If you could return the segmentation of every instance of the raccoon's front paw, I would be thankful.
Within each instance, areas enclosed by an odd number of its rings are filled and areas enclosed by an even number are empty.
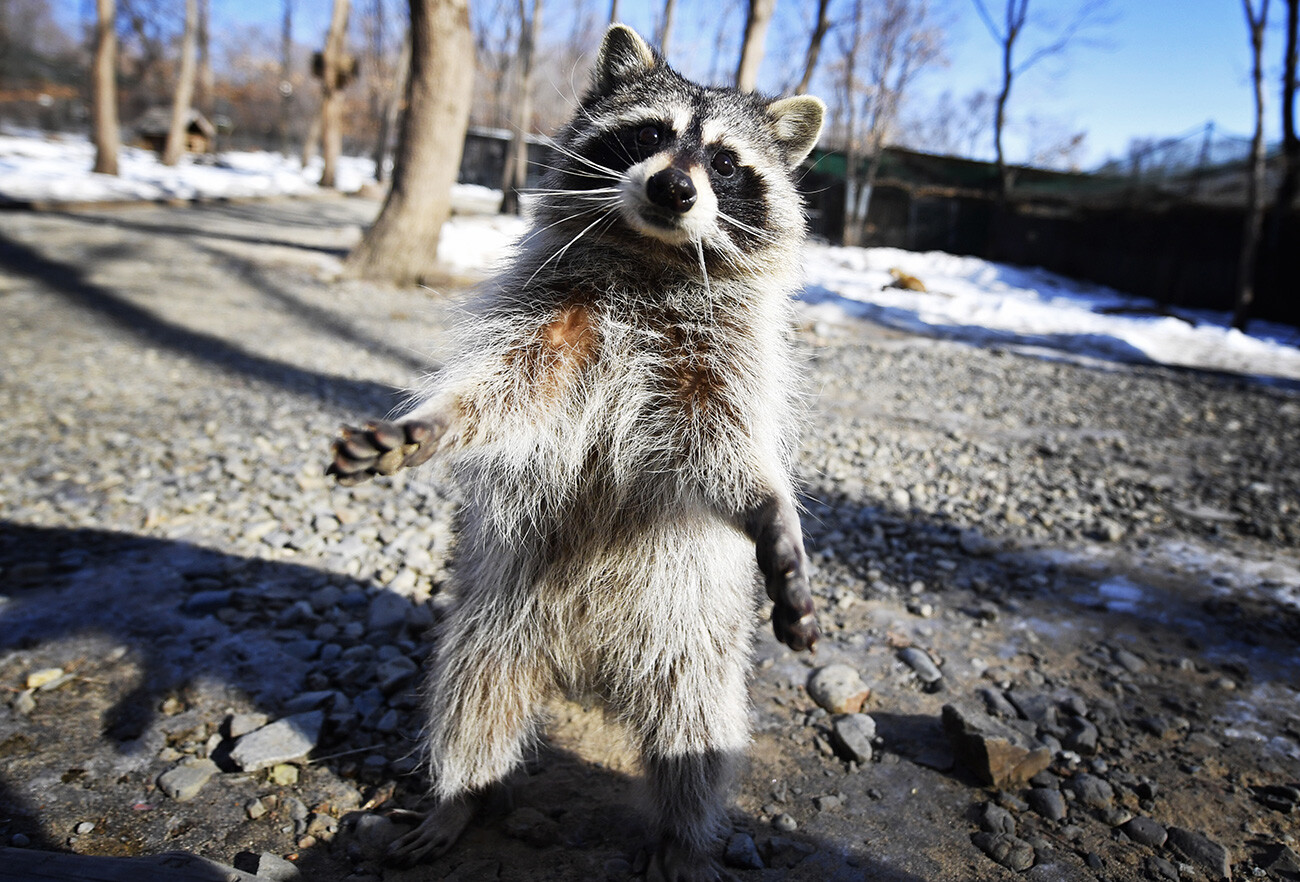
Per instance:
[[[390,846],[385,857],[385,862],[394,867],[407,868],[426,860],[431,860],[444,854],[456,843],[477,810],[478,801],[472,797],[443,803],[424,815],[402,812],[402,816],[418,818],[420,822],[416,828],[395,840]]]
[[[672,840],[666,840],[659,845],[652,855],[646,874],[647,882],[736,882],[735,877],[721,867],[713,856],[702,853],[682,843]]]
[[[342,426],[339,437],[332,443],[332,459],[325,474],[335,476],[339,484],[347,486],[358,484],[377,475],[391,475],[401,469],[417,466],[427,461],[433,454],[445,427],[435,422],[422,420],[408,420],[401,423],[375,420],[361,428]]]
[[[778,640],[796,651],[813,650],[821,635],[814,608],[813,600],[807,577],[801,566],[793,571],[781,573],[776,577],[768,577],[767,582],[768,593],[773,602],[772,621],[774,634]]]

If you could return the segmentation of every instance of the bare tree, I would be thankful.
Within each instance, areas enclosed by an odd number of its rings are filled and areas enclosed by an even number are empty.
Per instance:
[[[322,94],[320,125],[321,152],[323,163],[320,187],[335,188],[338,162],[342,147],[342,92],[352,74],[352,62],[345,51],[347,24],[349,13],[349,0],[334,0],[331,21],[324,49],[320,57],[320,75]]]
[[[830,28],[831,24],[829,13],[830,0],[818,0],[816,19],[805,58],[804,71],[801,79],[795,89],[795,94],[802,95],[807,94],[818,63],[824,39]]]
[[[1015,78],[1046,58],[1061,55],[1083,30],[1107,21],[1106,0],[1084,0],[1064,26],[1054,30],[1019,62],[1015,60],[1017,45],[1030,23],[1029,10],[1030,0],[1006,0],[1001,23],[996,22],[985,0],[972,0],[979,16],[1001,49],[1002,82],[994,109],[994,142],[999,183],[999,199],[1004,202],[1009,198],[1013,183],[1012,174],[1006,161],[1003,141],[1006,119],[1006,108]]]
[[[520,32],[518,49],[515,62],[514,101],[511,117],[513,137],[504,162],[502,186],[503,196],[500,212],[504,214],[520,214],[520,192],[526,185],[528,165],[528,137],[531,130],[532,106],[532,76],[536,37],[538,33],[543,0],[532,0],[531,15],[528,9],[528,0],[518,0]]]
[[[753,91],[756,87],[759,70],[765,53],[766,35],[775,8],[776,0],[748,0],[748,9],[740,57],[735,77],[735,87],[743,91]]]
[[[1249,30],[1252,53],[1252,79],[1255,119],[1247,188],[1247,210],[1239,256],[1233,326],[1241,331],[1246,329],[1254,299],[1255,270],[1264,212],[1265,149],[1263,128],[1264,118],[1263,50],[1269,0],[1260,0],[1257,9],[1253,0],[1242,0]]]
[[[283,9],[281,35],[281,51],[278,90],[280,97],[279,113],[277,121],[277,126],[281,152],[287,158],[290,153],[289,124],[293,100],[293,86],[291,78],[292,58],[292,0],[283,0]]]
[[[194,106],[210,117],[214,115],[215,103],[215,78],[210,49],[210,0],[200,0],[198,9],[197,32],[198,68]]]
[[[474,67],[464,61],[472,56],[474,44],[470,26],[468,0],[410,0],[411,63],[392,186],[377,220],[345,263],[345,272],[351,276],[385,280],[404,284],[431,276],[435,270],[438,241],[442,225],[450,213],[450,189],[456,179],[468,121]]]
[[[116,67],[117,44],[115,22],[115,0],[97,0],[97,15],[94,59],[92,72],[93,94],[93,127],[96,155],[93,172],[117,176],[120,139],[117,106]]]
[[[384,167],[393,133],[396,128],[401,105],[401,99],[405,92],[410,63],[411,51],[409,28],[403,40],[391,87],[386,95],[376,143],[374,156],[376,181],[382,183],[386,176]]]
[[[1300,0],[1286,0],[1287,6],[1284,59],[1281,94],[1282,144],[1283,176],[1275,198],[1275,219],[1274,230],[1280,236],[1280,225],[1284,216],[1290,211],[1300,190],[1300,139],[1297,135],[1295,112],[1297,85],[1297,64],[1298,58],[1297,33],[1300,22]]]
[[[675,13],[676,0],[664,0],[663,14],[657,38],[658,50],[666,59],[668,54]]]
[[[619,23],[619,0],[611,0],[609,22],[611,24]]]
[[[192,107],[196,70],[197,21],[198,15],[197,0],[185,0],[185,21],[181,43],[181,58],[179,72],[173,97],[171,119],[162,159],[163,165],[174,166],[186,151],[189,125],[192,118]]]

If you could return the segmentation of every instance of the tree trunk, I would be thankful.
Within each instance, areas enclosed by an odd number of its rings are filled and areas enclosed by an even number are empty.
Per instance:
[[[292,46],[292,0],[283,0],[283,11],[281,37],[280,79],[278,88],[280,96],[279,113],[277,124],[281,153],[287,158],[291,153],[289,124],[293,91],[291,78]]]
[[[1254,300],[1255,269],[1264,211],[1265,148],[1263,131],[1264,113],[1263,67],[1263,43],[1267,18],[1268,0],[1262,0],[1258,16],[1254,13],[1252,0],[1242,0],[1249,26],[1253,57],[1252,77],[1255,117],[1247,191],[1247,213],[1243,231],[1236,286],[1236,303],[1233,319],[1233,327],[1242,331],[1246,330]]]
[[[92,73],[93,103],[93,127],[96,156],[92,172],[117,176],[120,139],[117,105],[116,62],[115,0],[97,0],[96,40]]]
[[[997,175],[998,175],[998,199],[1000,206],[1004,206],[1010,197],[1011,183],[1010,176],[1005,157],[1003,138],[1005,123],[1005,112],[1013,80],[1013,67],[1012,63],[1015,32],[1009,29],[1003,41],[1002,76],[1002,85],[995,105],[994,126],[994,139]]]
[[[660,54],[667,59],[673,26],[675,12],[676,0],[665,0],[662,23],[658,41]]]
[[[735,87],[743,91],[755,91],[758,75],[765,51],[766,34],[774,11],[776,0],[749,0],[748,12],[740,58],[735,77]]]
[[[411,63],[392,186],[378,218],[346,261],[345,271],[349,276],[384,280],[401,284],[416,282],[434,274],[440,229],[450,212],[450,190],[457,176],[470,110],[473,66],[464,61],[473,57],[474,45],[470,25],[468,0],[410,0]]]
[[[162,160],[164,165],[175,166],[187,149],[188,129],[191,115],[196,69],[197,0],[186,0],[184,29],[182,38],[180,70],[173,98],[171,120]]]
[[[614,24],[619,22],[619,0],[611,0],[609,23]]]
[[[795,90],[795,94],[804,95],[808,92],[820,55],[822,44],[830,26],[829,10],[830,0],[818,0],[818,6],[817,19],[810,40],[805,61],[804,72],[800,81]]]
[[[376,181],[382,183],[385,179],[384,162],[387,156],[393,132],[396,127],[408,76],[411,52],[411,37],[408,29],[402,45],[392,87],[385,99],[374,156]]]
[[[531,125],[532,70],[536,36],[542,8],[542,0],[532,0],[532,16],[528,16],[526,0],[519,0],[520,36],[516,65],[514,105],[511,122],[514,132],[504,162],[502,186],[503,195],[500,214],[521,214],[520,192],[526,185],[528,163],[527,140]]]
[[[1300,191],[1300,139],[1297,135],[1295,113],[1298,56],[1297,33],[1300,22],[1300,0],[1287,0],[1286,40],[1281,95],[1282,109],[1282,147],[1283,173],[1275,201],[1275,251],[1283,219],[1292,209],[1297,195]]]
[[[337,167],[342,148],[342,92],[347,74],[344,70],[347,21],[349,14],[349,0],[334,0],[332,17],[322,58],[321,80],[322,84],[322,101],[320,117],[321,149],[323,164],[320,186],[324,188],[335,188],[337,178]]]
[[[198,11],[197,40],[198,62],[198,72],[194,105],[212,121],[215,114],[215,80],[210,51],[210,0],[200,0]]]

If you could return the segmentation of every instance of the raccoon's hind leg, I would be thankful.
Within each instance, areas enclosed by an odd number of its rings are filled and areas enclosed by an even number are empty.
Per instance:
[[[333,442],[331,460],[325,474],[335,476],[340,485],[353,485],[368,480],[376,475],[391,475],[401,469],[421,465],[432,456],[446,431],[448,423],[445,419],[409,419],[399,422],[375,420],[360,428],[345,426],[341,428],[339,437]]]
[[[508,591],[493,589],[492,568],[466,561],[466,576],[476,587],[450,615],[435,639],[435,654],[425,691],[427,763],[438,803],[418,827],[392,844],[388,856],[391,863],[406,866],[443,854],[454,844],[477,810],[483,794],[506,777],[520,762],[535,730],[538,710],[552,688],[553,677],[536,648],[539,644],[520,610],[510,613]]]
[[[772,621],[775,638],[797,651],[814,648],[821,635],[816,618],[807,572],[807,561],[799,518],[791,500],[778,495],[772,495],[749,511],[744,518],[745,532],[755,541],[758,565],[764,577],[767,594],[774,604]]]

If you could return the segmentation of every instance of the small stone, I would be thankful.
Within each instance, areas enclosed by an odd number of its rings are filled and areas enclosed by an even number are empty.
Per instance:
[[[232,604],[234,597],[234,591],[229,589],[199,591],[190,595],[182,604],[181,608],[183,612],[193,615],[208,615]]]
[[[58,667],[52,667],[34,671],[27,676],[25,683],[26,689],[31,690],[40,689],[59,680],[65,673],[63,669]]]
[[[978,811],[977,819],[982,831],[993,833],[1003,833],[1014,835],[1016,831],[1015,820],[1009,811],[993,803],[984,803]]]
[[[794,832],[798,827],[797,823],[793,817],[787,813],[781,813],[772,819],[772,825],[776,830],[787,833]]]
[[[870,695],[870,689],[861,679],[857,671],[848,665],[840,664],[832,664],[816,670],[810,677],[807,684],[807,690],[810,696],[816,703],[827,711],[834,714],[850,714],[859,712]]]
[[[298,782],[300,773],[298,767],[294,765],[285,763],[280,763],[271,767],[268,777],[270,782],[279,786],[295,786]]]
[[[1084,756],[1091,756],[1097,752],[1100,734],[1096,726],[1088,720],[1077,717],[1073,717],[1069,720],[1067,733],[1063,741],[1063,747]]]
[[[209,759],[194,759],[186,761],[162,774],[158,780],[159,788],[170,797],[179,802],[184,802],[194,798],[208,781],[220,771],[216,763]]]
[[[1104,779],[1085,773],[1077,776],[1070,782],[1070,787],[1080,802],[1086,806],[1103,811],[1108,811],[1113,807],[1114,793],[1110,785]]]
[[[30,837],[22,833],[14,833],[10,839],[10,843],[13,847],[22,848],[29,846],[31,842]]]
[[[394,633],[404,625],[410,608],[410,603],[405,597],[389,591],[382,591],[374,596],[369,605],[367,614],[366,631],[376,633]]]
[[[1144,672],[1147,666],[1145,661],[1135,654],[1123,648],[1115,648],[1112,652],[1112,656],[1114,661],[1130,673],[1136,674]]]
[[[233,714],[228,718],[227,727],[228,736],[233,740],[263,727],[269,722],[269,717],[263,713],[245,713]]]
[[[261,879],[273,880],[273,882],[283,882],[300,878],[300,871],[297,865],[278,855],[268,852],[263,852],[257,855],[250,855],[251,859],[243,864],[236,863],[236,868],[252,874]]]
[[[835,810],[841,807],[843,801],[838,795],[824,795],[813,798],[814,807],[820,812]]]
[[[898,658],[910,667],[925,686],[931,687],[942,679],[943,675],[928,653],[917,647],[906,647],[898,651]]]
[[[1140,844],[1155,848],[1163,847],[1168,835],[1166,829],[1160,824],[1148,818],[1142,817],[1134,817],[1121,827],[1122,831],[1131,839]]]
[[[92,822],[86,821],[77,824],[73,831],[78,835],[86,835],[94,831],[96,825]]]
[[[975,529],[966,529],[961,532],[958,540],[959,546],[965,554],[975,557],[982,557],[995,553],[997,549],[997,544]]]
[[[36,702],[32,694],[31,690],[25,690],[17,693],[11,701],[11,706],[15,713],[21,716],[26,716],[32,713],[36,708]]]
[[[1034,848],[1027,842],[1014,836],[1004,833],[979,832],[972,835],[971,841],[994,861],[1014,871],[1024,871],[1033,865],[1035,858]]]
[[[245,802],[244,808],[247,815],[251,820],[256,820],[264,816],[268,810],[266,806],[261,799],[253,798]]]
[[[728,839],[724,855],[724,862],[726,866],[738,869],[755,870],[765,869],[765,865],[761,858],[754,840],[749,834],[742,831],[737,831]]]
[[[1033,745],[1028,738],[1009,726],[980,712],[946,704],[942,709],[943,728],[951,741],[956,759],[985,783],[997,787],[1022,784],[1049,765],[1053,754],[1048,748]]]
[[[862,764],[869,762],[873,754],[872,740],[876,734],[876,726],[874,721],[869,715],[858,713],[836,716],[832,722],[832,737],[836,750],[847,759]]]
[[[1027,800],[1032,810],[1041,816],[1052,821],[1061,821],[1066,817],[1067,813],[1066,801],[1060,791],[1052,788],[1036,787],[1028,791]]]
[[[323,711],[314,711],[285,718],[243,736],[235,744],[230,755],[232,761],[245,771],[256,771],[282,763],[303,758],[316,746],[324,719]]]
[[[1179,882],[1180,876],[1177,867],[1169,861],[1157,856],[1151,856],[1146,863],[1149,875],[1153,878],[1158,880],[1160,879],[1169,880],[1169,882]]]
[[[1176,827],[1169,827],[1167,844],[1189,862],[1197,864],[1209,872],[1214,879],[1231,879],[1230,856],[1225,847],[1200,833]]]
[[[352,836],[364,857],[374,860],[384,858],[389,847],[402,833],[401,829],[389,819],[381,815],[367,812],[351,816],[352,824]]]

